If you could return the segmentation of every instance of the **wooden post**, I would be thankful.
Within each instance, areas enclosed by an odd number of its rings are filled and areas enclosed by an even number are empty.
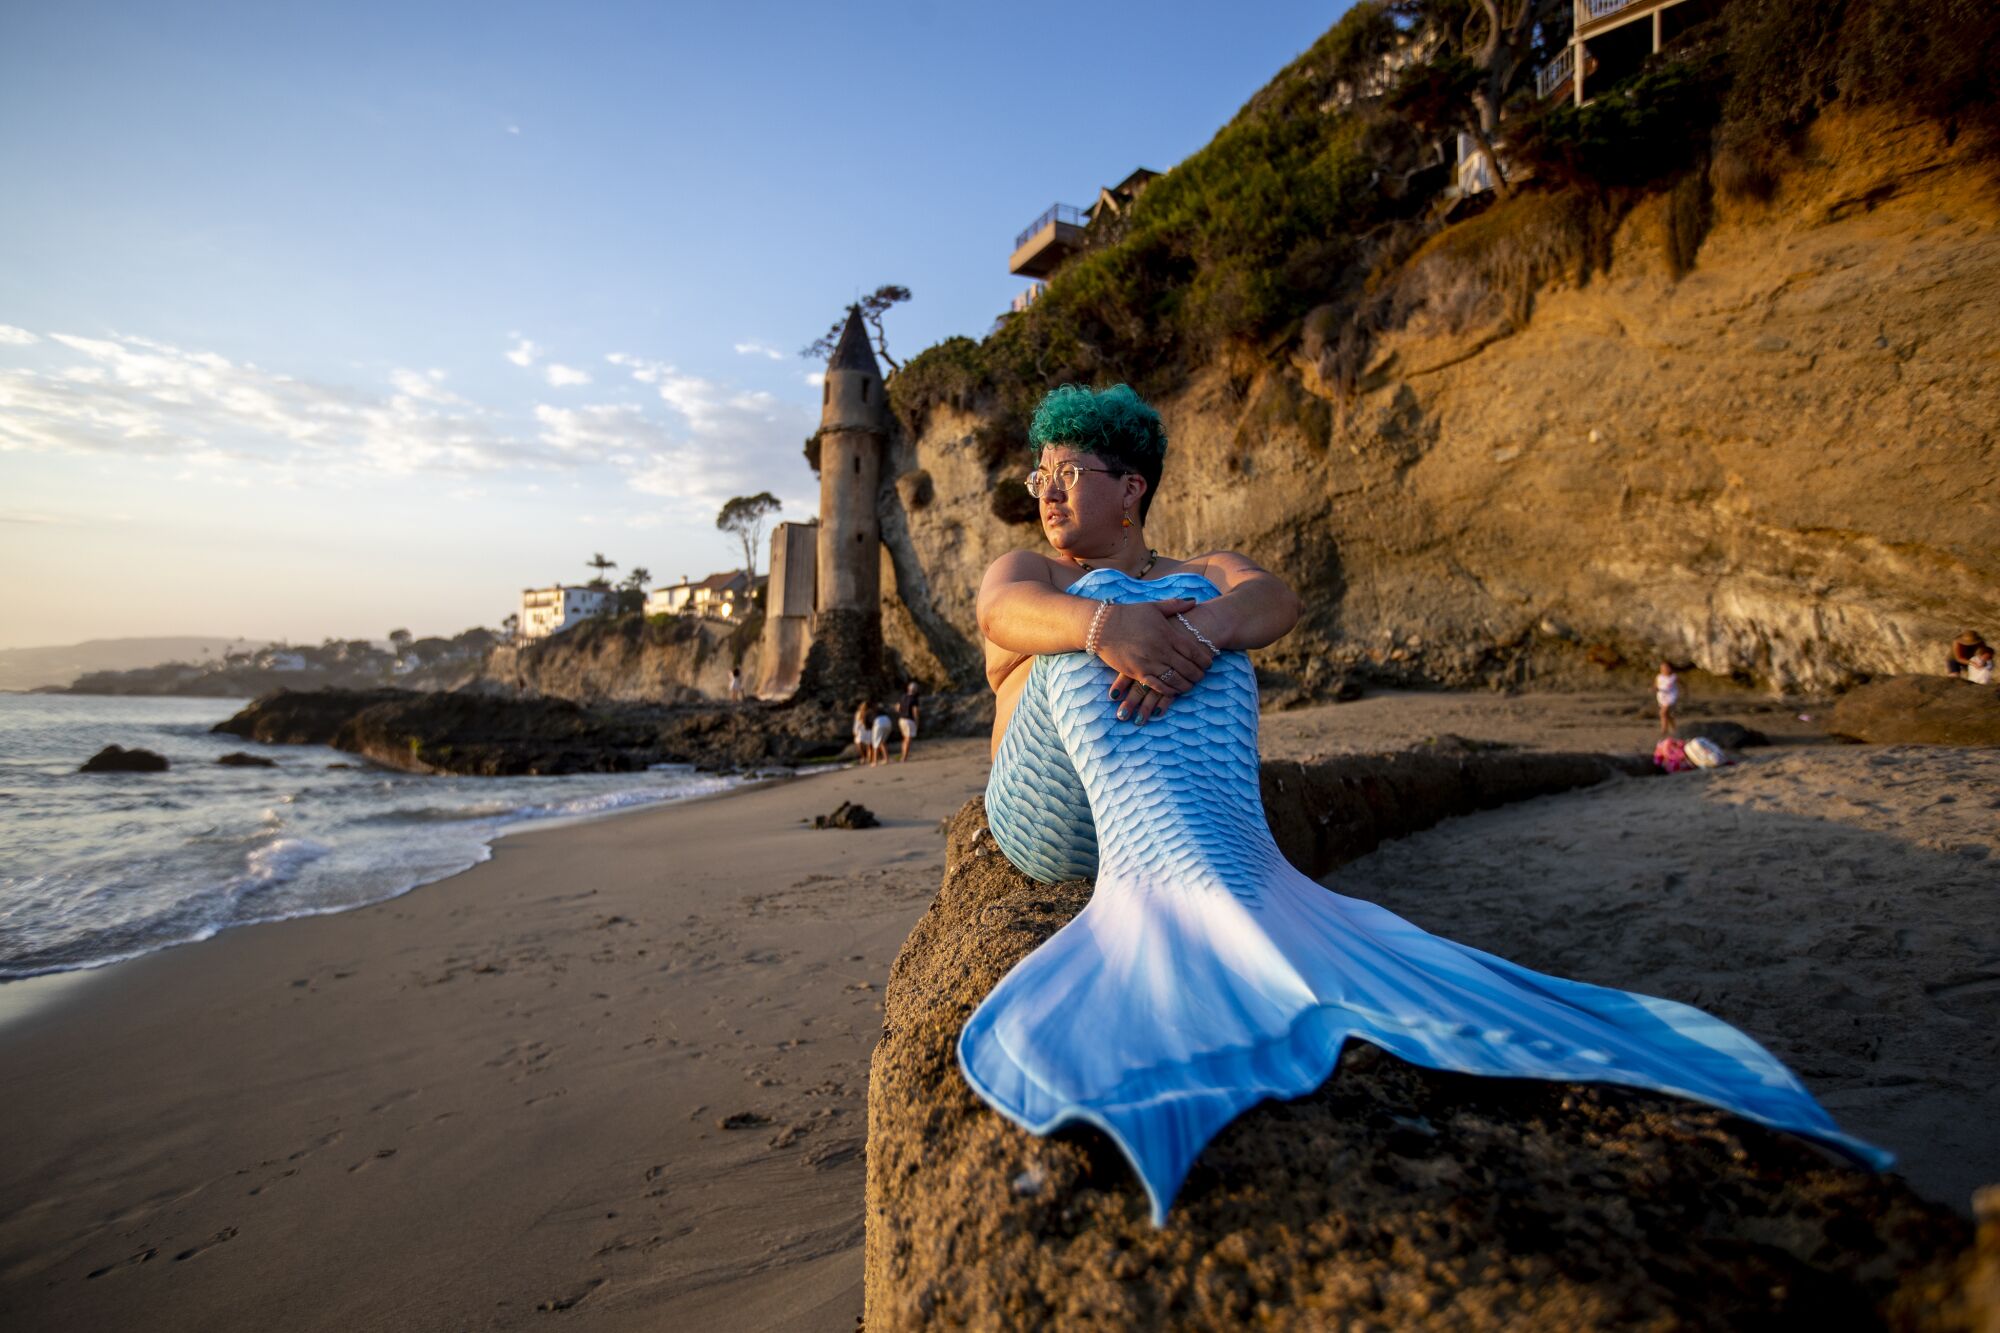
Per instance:
[[[1579,38],[1573,38],[1572,48],[1573,58],[1572,83],[1574,107],[1581,108],[1584,104],[1584,77],[1586,53],[1583,41]]]
[[[1652,53],[1656,54],[1660,51],[1662,43],[1662,9],[1655,9],[1651,17],[1652,45]]]

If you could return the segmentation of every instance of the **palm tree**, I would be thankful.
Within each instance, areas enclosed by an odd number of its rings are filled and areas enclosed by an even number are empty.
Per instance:
[[[590,586],[597,587],[605,587],[609,585],[605,575],[605,571],[617,568],[617,562],[608,560],[602,553],[594,553],[592,558],[584,563],[598,571],[597,577],[593,579]]]

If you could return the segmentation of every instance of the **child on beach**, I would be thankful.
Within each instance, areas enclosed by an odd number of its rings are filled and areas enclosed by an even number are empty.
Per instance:
[[[1995,658],[1994,649],[1989,645],[1981,645],[1974,653],[1966,668],[1965,677],[1968,682],[1978,685],[1987,685],[1992,684]]]
[[[1671,663],[1662,660],[1655,683],[1656,700],[1658,705],[1661,731],[1662,736],[1672,736],[1676,725],[1674,713],[1679,700],[1679,684],[1678,677]]]
[[[1979,631],[1968,629],[1952,642],[1948,668],[1949,675],[1965,676],[1973,659],[1980,649],[1988,647]]]

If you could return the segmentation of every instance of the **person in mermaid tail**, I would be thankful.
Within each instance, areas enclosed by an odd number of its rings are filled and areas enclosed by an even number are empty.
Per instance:
[[[1878,1169],[1894,1159],[1842,1131],[1784,1065],[1743,1032],[1687,1004],[1548,976],[1432,934],[1376,905],[1331,891],[1293,870],[1273,842],[1260,799],[1256,680],[1245,651],[1273,643],[1297,624],[1301,602],[1283,580],[1233,551],[1176,559],[1148,546],[1144,522],[1162,475],[1167,439],[1157,414],[1125,385],[1099,391],[1067,385],[1046,395],[1030,427],[1035,459],[1028,481],[1050,550],[1009,552],[986,570],[977,605],[989,679],[998,697],[986,813],[996,844],[1021,871],[1042,882],[1096,878],[1086,909],[1005,975],[970,1017],[957,1042],[960,1068],[973,1090],[1006,1118],[1039,1135],[1076,1120],[1104,1129],[1131,1162],[1161,1226],[1193,1160],[1224,1125],[1260,1100],[1305,1096],[1332,1075],[1346,1041],[1362,1039],[1415,1064],[1471,1074],[1617,1084],[1707,1102],[1763,1124],[1806,1135]]]

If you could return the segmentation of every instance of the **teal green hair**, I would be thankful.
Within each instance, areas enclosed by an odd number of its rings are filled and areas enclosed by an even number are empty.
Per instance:
[[[1146,479],[1147,487],[1139,502],[1139,517],[1143,522],[1159,483],[1168,441],[1158,413],[1125,383],[1101,390],[1070,384],[1052,389],[1039,403],[1029,429],[1030,446],[1035,455],[1054,445],[1068,446],[1101,458],[1123,473],[1135,473]]]

